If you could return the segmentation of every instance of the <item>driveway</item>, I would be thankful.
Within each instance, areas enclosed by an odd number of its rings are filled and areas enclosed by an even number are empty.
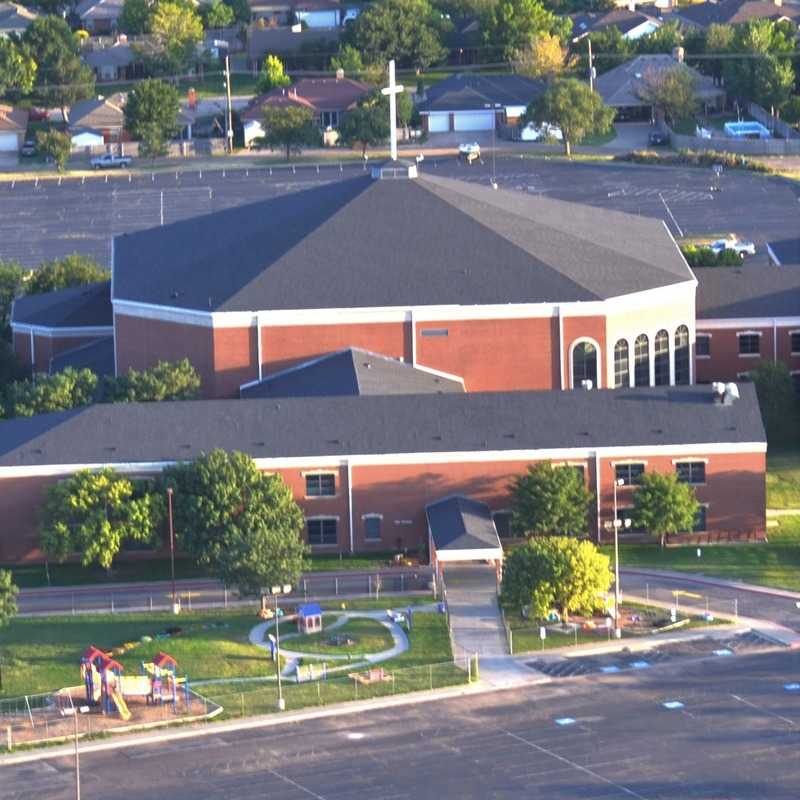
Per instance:
[[[616,132],[616,137],[606,145],[602,145],[597,149],[604,149],[627,152],[631,150],[644,149],[648,147],[648,139],[649,135],[655,128],[648,123],[636,122],[630,122],[626,123],[615,123],[614,128]]]

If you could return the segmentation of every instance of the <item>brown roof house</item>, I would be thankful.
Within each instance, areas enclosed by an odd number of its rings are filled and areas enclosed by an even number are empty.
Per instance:
[[[369,88],[366,84],[345,77],[341,69],[335,78],[305,78],[286,88],[277,88],[256,98],[240,116],[245,127],[245,144],[264,135],[260,124],[266,107],[281,107],[294,106],[306,108],[312,111],[319,126],[323,132],[332,132],[337,128],[344,113],[355,108],[358,102],[369,93]],[[326,143],[333,144],[337,137],[326,136]]]
[[[106,143],[124,140],[124,116],[125,94],[116,94],[108,98],[101,96],[76,103],[70,108],[68,118],[70,133],[74,140],[76,135],[89,132],[101,135]]]
[[[27,110],[13,107],[9,105],[0,104],[0,153],[17,153],[23,144],[27,127],[29,115]]]

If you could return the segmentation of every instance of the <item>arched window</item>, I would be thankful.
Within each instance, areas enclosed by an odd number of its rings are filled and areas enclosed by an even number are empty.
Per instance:
[[[597,349],[593,343],[586,341],[582,341],[575,344],[572,351],[572,384],[573,388],[581,388],[582,381],[587,380],[591,380],[593,389],[597,387]]]
[[[614,350],[614,384],[615,388],[626,387],[630,385],[629,349],[627,341],[621,338],[616,344]]]
[[[654,346],[654,373],[655,385],[669,385],[670,381],[669,335],[666,330],[661,330],[655,335]]]
[[[646,334],[642,334],[637,337],[634,346],[634,376],[635,386],[649,386],[650,382],[649,357],[649,340]]]
[[[690,383],[690,362],[689,339],[689,331],[687,326],[682,325],[677,328],[675,335],[674,349],[674,359],[675,385],[685,385]]]

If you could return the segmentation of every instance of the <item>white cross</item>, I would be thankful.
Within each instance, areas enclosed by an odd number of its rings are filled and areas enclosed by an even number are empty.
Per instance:
[[[390,154],[393,161],[397,161],[397,132],[396,109],[396,96],[404,91],[404,87],[395,83],[395,62],[393,59],[389,61],[389,86],[381,89],[382,94],[389,96],[390,106]]]

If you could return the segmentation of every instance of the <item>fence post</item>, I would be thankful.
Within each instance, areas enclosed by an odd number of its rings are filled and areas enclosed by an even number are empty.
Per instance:
[[[244,696],[243,691],[240,695],[240,702],[241,712],[240,716],[243,717],[245,716],[244,709]]]
[[[401,573],[400,578],[400,589],[401,593],[405,591],[404,583],[405,583],[404,579],[404,575],[405,574]]]
[[[335,595],[337,595],[338,597],[339,591],[339,581],[338,577],[336,578],[335,579]]]
[[[111,614],[114,614],[115,610],[114,605],[114,596],[112,592],[111,595]]]
[[[432,665],[429,665],[429,685],[431,690],[433,689],[432,672]]]
[[[74,592],[71,596],[72,612],[73,617],[75,614],[75,597]]]
[[[151,594],[149,597],[149,605],[150,611],[152,614],[153,608],[153,598]]]
[[[227,609],[228,607],[228,597],[227,586],[223,586],[224,598],[224,608]]]
[[[734,598],[734,616],[737,621],[739,617],[738,612],[738,598]]]
[[[368,594],[370,598],[372,595],[372,576],[368,574]]]
[[[646,583],[646,587],[645,585],[646,591],[646,600],[649,604],[650,597],[649,599],[649,583]]]

